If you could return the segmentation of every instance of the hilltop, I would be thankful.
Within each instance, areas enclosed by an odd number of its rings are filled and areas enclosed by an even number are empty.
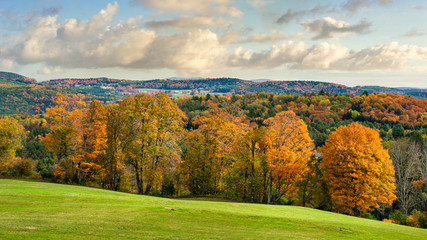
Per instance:
[[[391,93],[401,95],[411,95],[423,99],[427,99],[427,89],[399,88],[401,89],[375,86],[365,86],[349,87],[344,85],[324,82],[312,81],[251,81],[233,78],[175,79],[136,80],[116,79],[103,77],[97,78],[83,78],[75,79],[71,78],[63,79],[55,79],[38,83],[35,79],[8,72],[0,72],[0,99],[2,103],[0,107],[0,115],[11,114],[39,114],[44,113],[45,109],[52,106],[52,97],[59,93],[63,93],[68,95],[81,94],[88,102],[92,99],[96,99],[106,103],[114,103],[129,95],[134,95],[138,93],[146,93],[162,91],[168,93],[172,97],[177,97],[195,95],[204,95],[208,94],[215,95],[225,95],[256,93],[264,92],[269,93],[282,94],[286,93],[297,94],[319,93],[322,92],[333,94],[347,94],[360,95],[365,92],[372,93]]]
[[[404,88],[400,89],[377,86],[364,86],[350,87],[340,84],[324,82],[314,81],[251,81],[233,78],[212,78],[190,79],[170,79],[140,80],[111,79],[109,78],[88,78],[86,79],[56,79],[43,82],[44,85],[51,86],[55,86],[68,87],[95,93],[113,91],[120,94],[130,94],[140,92],[146,89],[154,91],[197,91],[200,93],[223,94],[227,93],[232,94],[241,94],[265,92],[278,94],[283,93],[303,94],[308,93],[318,93],[322,91],[334,94],[348,94],[361,95],[365,90],[369,93],[392,93],[402,95],[411,95],[421,98],[427,98],[427,90],[421,89]]]
[[[426,230],[317,210],[292,206],[253,204],[230,202],[201,201],[200,199],[170,199],[137,195],[84,187],[29,181],[0,179],[0,234],[1,239],[132,239],[136,238],[155,239],[320,239],[423,239],[426,235]]]

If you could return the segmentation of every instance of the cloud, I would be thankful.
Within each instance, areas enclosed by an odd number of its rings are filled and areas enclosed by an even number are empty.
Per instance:
[[[170,28],[191,29],[198,28],[202,26],[220,26],[224,25],[225,21],[225,20],[220,19],[216,19],[211,17],[202,16],[190,17],[183,16],[185,17],[180,17],[173,19],[166,20],[160,21],[154,21],[154,20],[146,22],[145,25],[146,26],[150,28]]]
[[[417,10],[423,10],[427,9],[423,6],[419,5],[416,5],[412,6],[412,9]]]
[[[56,73],[64,73],[65,71],[62,67],[58,66],[49,67],[45,66],[36,73],[44,75],[50,75]]]
[[[277,41],[296,39],[305,37],[304,33],[300,32],[296,34],[292,35],[288,35],[282,32],[280,32],[276,30],[273,30],[269,32],[271,33],[260,33],[254,34],[245,39],[240,41],[240,43],[254,43],[279,42]]]
[[[184,2],[180,0],[135,0],[133,1],[139,4],[142,4],[150,8],[155,9],[162,12],[170,12],[193,13],[206,15],[221,14],[226,14],[233,17],[240,17],[243,13],[238,9],[232,6],[234,1],[230,0],[206,0],[202,1],[198,0],[187,0]]]
[[[405,45],[401,46],[396,42],[386,45],[385,44],[359,50],[351,50],[340,45],[330,44],[325,42],[310,46],[305,43],[289,41],[289,42],[274,46],[268,51],[253,52],[242,48],[237,48],[229,59],[229,65],[235,67],[246,69],[250,68],[259,69],[269,69],[284,66],[291,69],[318,70],[358,71],[377,70],[386,70],[407,69],[412,67],[409,62],[415,60],[427,61],[427,48],[410,45]]]
[[[403,36],[406,37],[410,38],[415,37],[421,37],[426,35],[426,33],[420,32],[418,30],[414,29],[412,30],[411,30],[405,33]]]
[[[0,46],[2,54],[0,58],[4,64],[12,62],[22,65],[37,63],[43,63],[49,66],[61,66],[65,68],[92,68],[119,67],[143,69],[156,69],[167,68],[190,73],[195,72],[214,71],[216,66],[223,66],[227,55],[227,45],[223,44],[217,34],[207,29],[195,29],[189,32],[163,36],[158,35],[155,31],[142,29],[137,18],[130,18],[123,24],[109,25],[118,8],[118,4],[109,4],[103,10],[84,22],[77,19],[68,19],[63,24],[59,23],[57,17],[52,16],[42,17],[35,23],[26,28],[21,35]],[[42,74],[52,74],[59,68],[45,67],[38,72]]]
[[[380,45],[359,50],[353,50],[337,44],[323,43],[312,45],[302,42],[282,41],[293,37],[276,30],[266,33],[255,34],[242,41],[253,42],[274,42],[275,44],[266,49],[254,51],[240,47],[235,47],[242,35],[247,34],[247,30],[237,30],[229,29],[219,35],[211,30],[195,28],[190,31],[159,34],[154,30],[142,28],[141,17],[129,18],[123,23],[112,25],[113,18],[117,11],[118,4],[109,4],[102,10],[87,20],[71,19],[60,22],[56,16],[44,16],[28,26],[22,33],[0,44],[0,64],[2,68],[8,69],[29,64],[44,64],[39,74],[51,74],[73,68],[103,68],[114,67],[140,69],[170,69],[185,75],[197,75],[219,71],[241,69],[269,69],[280,67],[291,69],[304,69],[350,71],[406,69],[411,69],[414,62],[427,62],[427,48],[394,43],[387,45]],[[333,19],[322,19],[318,29],[313,21],[305,23],[316,38],[333,37],[340,34],[362,32],[368,29],[362,24],[353,25]]]
[[[328,8],[330,7],[326,5],[324,6],[320,5],[316,5],[315,7],[309,10],[295,11],[288,9],[287,12],[280,17],[276,20],[276,23],[281,24],[286,24],[290,22],[295,19],[308,15],[312,15],[311,16],[323,13],[331,12],[335,10]]]
[[[75,18],[66,20],[65,24],[58,29],[58,37],[65,40],[70,40],[82,38],[84,34],[87,37],[96,37],[96,34],[100,32],[107,24],[111,22],[119,7],[116,1],[112,4],[108,3],[105,9],[101,10],[98,14],[95,15],[90,19],[86,21],[82,22]]]
[[[38,18],[41,17],[48,16],[52,16],[58,14],[62,8],[62,5],[56,5],[54,6],[46,7],[39,10],[32,11],[28,13],[24,14],[17,13],[10,10],[8,10],[0,9],[0,17],[4,17],[6,19],[3,21],[8,21],[14,25],[18,25],[22,22],[28,23],[32,22]]]
[[[173,69],[185,74],[195,74],[212,72],[224,68],[227,57],[227,49],[225,45],[221,44],[220,39],[216,34],[207,29],[199,29],[183,34],[176,34],[164,37],[159,37],[151,45],[147,55],[138,61],[128,66],[130,67],[139,68],[166,68]]]
[[[387,45],[384,44],[352,52],[348,57],[336,65],[337,68],[344,68],[353,71],[376,70],[399,69],[406,69],[411,67],[409,63],[410,60],[427,60],[427,48],[420,47],[412,45],[404,45],[400,46],[397,42],[393,42]]]
[[[364,20],[359,23],[360,24],[352,25],[344,21],[340,21],[336,19],[330,17],[326,17],[318,20],[308,20],[302,23],[303,28],[316,35],[312,38],[315,40],[330,38],[340,37],[347,34],[352,33],[359,33],[359,34],[368,32],[371,25],[371,23]]]
[[[262,0],[253,0],[248,2],[250,3],[250,4],[253,8],[258,9],[262,9],[267,3],[266,1]]]
[[[233,30],[227,29],[222,35],[219,40],[221,44],[226,45],[232,44],[236,42],[247,30]]]
[[[382,6],[386,6],[391,4],[395,1],[391,0],[347,0],[346,2],[342,4],[342,9],[353,13],[358,11],[362,9],[366,9],[370,7],[371,5],[376,4]]]

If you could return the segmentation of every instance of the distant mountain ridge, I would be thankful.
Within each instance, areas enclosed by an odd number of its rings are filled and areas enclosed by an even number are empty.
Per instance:
[[[307,80],[289,81],[276,81],[264,79],[260,80],[245,80],[234,78],[210,78],[188,79],[166,79],[144,80],[131,80],[103,78],[89,78],[85,79],[57,79],[44,82],[41,84],[52,86],[70,87],[74,88],[91,87],[95,88],[97,87],[126,88],[124,90],[130,93],[135,92],[134,89],[144,89],[177,90],[208,90],[213,93],[223,93],[240,94],[264,92],[277,93],[293,93],[297,94],[314,93],[318,93],[322,91],[334,94],[352,94],[359,95],[366,91],[369,93],[392,93],[402,95],[411,95],[420,98],[427,99],[427,89],[407,88],[394,88],[378,86],[362,86],[350,87],[340,84]]]
[[[85,95],[88,100],[93,99],[97,99],[107,103],[116,102],[126,96],[135,94],[162,91],[169,93],[172,97],[178,97],[188,95],[203,95],[209,93],[213,95],[258,93],[263,92],[281,94],[287,93],[300,94],[318,93],[323,92],[333,94],[347,94],[360,95],[365,92],[372,93],[390,93],[402,95],[410,95],[422,99],[427,99],[427,89],[405,88],[392,88],[377,86],[363,86],[349,87],[341,84],[313,81],[270,81],[262,79],[264,81],[252,81],[233,78],[169,79],[141,80],[136,80],[116,79],[104,77],[96,78],[75,78],[55,79],[43,82],[38,82],[34,79],[10,72],[0,72],[0,115],[5,114],[39,114],[44,112],[46,108],[52,106],[52,98],[58,93],[75,94],[77,93]]]

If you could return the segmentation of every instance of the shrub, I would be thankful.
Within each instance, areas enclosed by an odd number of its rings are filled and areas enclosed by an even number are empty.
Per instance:
[[[390,213],[390,219],[394,221],[393,222],[404,225],[406,224],[406,219],[407,221],[408,216],[404,214],[399,210],[395,210],[391,215]]]
[[[14,175],[19,176],[28,176],[32,175],[33,171],[33,166],[30,160],[28,159],[18,159],[14,166]]]
[[[393,220],[384,218],[382,221],[384,222],[393,223],[395,222]]]
[[[407,225],[415,227],[421,227],[420,219],[423,223],[424,228],[425,226],[425,215],[421,212],[415,209],[415,210],[412,211],[411,214],[407,219]]]
[[[427,228],[427,218],[426,214],[422,214],[419,218],[418,220],[419,222],[419,226],[422,228]]]

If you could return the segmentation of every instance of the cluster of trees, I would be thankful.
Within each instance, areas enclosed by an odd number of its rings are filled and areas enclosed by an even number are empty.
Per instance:
[[[1,153],[2,164],[1,173],[11,175],[18,165],[7,159],[32,159],[37,171],[42,175],[62,182],[98,186],[113,190],[159,195],[179,196],[194,195],[217,195],[250,202],[285,204],[291,203],[362,216],[372,213],[379,219],[390,218],[397,222],[422,226],[424,215],[419,213],[426,210],[426,138],[424,126],[425,120],[422,112],[404,124],[376,118],[364,117],[362,109],[375,106],[375,101],[383,100],[381,108],[400,107],[398,99],[388,105],[384,100],[395,95],[377,96],[365,95],[355,99],[349,96],[323,94],[301,95],[248,94],[229,97],[209,96],[180,98],[173,101],[164,92],[153,95],[126,96],[119,104],[104,105],[94,99],[88,107],[83,95],[69,96],[58,94],[55,99],[56,106],[47,109],[46,119],[39,117],[28,118],[5,118],[0,120],[7,126],[14,124],[19,127],[14,133],[1,134],[11,140],[6,154]],[[414,105],[402,100],[406,105],[401,111],[425,111],[426,103],[422,101]],[[384,143],[379,137],[385,133],[389,139]],[[28,135],[23,145],[19,147],[23,135]],[[318,137],[319,131],[327,137]],[[364,104],[367,99],[373,104]]]

